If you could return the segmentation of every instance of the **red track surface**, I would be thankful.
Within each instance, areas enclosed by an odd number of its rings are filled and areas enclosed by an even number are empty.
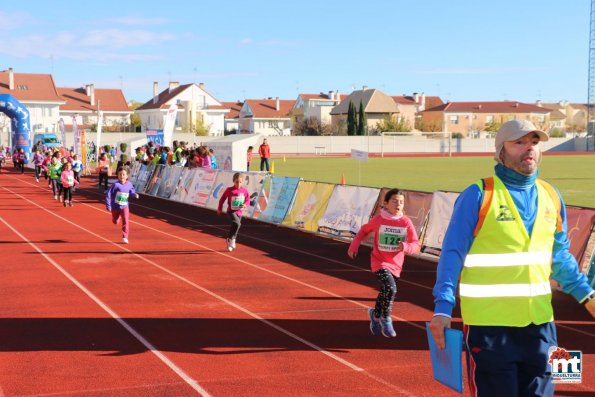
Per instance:
[[[370,334],[365,309],[374,303],[377,283],[368,270],[369,252],[364,248],[355,262],[346,259],[346,244],[279,227],[245,220],[234,253],[226,252],[223,238],[228,218],[218,217],[211,211],[144,196],[132,203],[130,245],[121,245],[119,231],[104,208],[102,193],[92,186],[94,179],[86,179],[75,195],[75,207],[65,208],[53,199],[45,183],[35,183],[31,173],[17,174],[7,167],[0,174],[0,254],[3,259],[0,286],[0,396],[188,396],[192,395],[237,396],[356,396],[382,395],[435,396],[457,395],[433,380],[424,324],[431,316],[435,264],[408,258],[395,303],[397,339],[375,338]],[[583,352],[583,384],[558,386],[558,395],[591,396],[595,388],[595,325],[587,313],[568,296],[555,294],[555,306],[558,322],[559,346]]]

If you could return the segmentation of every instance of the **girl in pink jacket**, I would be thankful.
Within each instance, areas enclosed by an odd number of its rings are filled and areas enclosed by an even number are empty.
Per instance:
[[[60,179],[61,179],[63,187],[63,195],[64,199],[63,202],[65,208],[67,204],[71,207],[73,206],[72,201],[72,191],[74,186],[80,184],[74,177],[74,172],[72,169],[72,165],[70,162],[66,162],[63,167]]]
[[[361,228],[353,240],[348,250],[348,254],[352,259],[356,256],[362,240],[370,233],[375,233],[373,249],[371,255],[371,269],[377,277],[380,283],[380,290],[376,302],[375,308],[367,310],[370,320],[370,327],[372,334],[376,336],[395,337],[396,333],[392,324],[392,308],[397,289],[396,285],[400,277],[405,255],[419,252],[420,246],[415,228],[411,220],[403,214],[404,204],[404,194],[397,189],[392,189],[385,194],[383,207],[380,213]]]

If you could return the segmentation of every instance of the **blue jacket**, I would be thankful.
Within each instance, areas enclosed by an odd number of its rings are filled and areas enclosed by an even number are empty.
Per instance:
[[[470,186],[461,193],[455,203],[454,210],[442,246],[442,250],[437,269],[437,278],[433,293],[435,300],[435,314],[441,314],[451,316],[455,303],[455,292],[466,255],[469,251],[474,239],[473,233],[477,223],[479,211],[483,197],[483,191],[475,184]],[[561,215],[563,222],[563,231],[555,233],[554,240],[552,263],[552,278],[560,284],[564,292],[570,294],[578,301],[585,299],[593,290],[589,285],[586,276],[578,271],[578,265],[575,258],[569,251],[570,244],[567,234],[566,209],[561,197]],[[517,173],[499,163],[495,168],[496,174],[504,183],[508,189],[530,236],[537,211],[537,189],[535,185],[537,173],[528,177]]]

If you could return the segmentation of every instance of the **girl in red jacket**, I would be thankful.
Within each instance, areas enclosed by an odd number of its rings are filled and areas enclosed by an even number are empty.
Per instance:
[[[405,254],[411,254],[419,252],[420,246],[415,228],[411,220],[403,214],[404,204],[404,194],[397,189],[392,189],[385,194],[383,207],[380,213],[361,228],[353,240],[348,250],[348,254],[352,259],[356,256],[362,240],[370,233],[375,233],[373,249],[371,255],[371,269],[377,277],[380,283],[380,290],[376,302],[375,308],[367,310],[370,320],[370,330],[374,336],[396,337],[392,322],[392,308],[397,289],[396,285],[400,277]]]

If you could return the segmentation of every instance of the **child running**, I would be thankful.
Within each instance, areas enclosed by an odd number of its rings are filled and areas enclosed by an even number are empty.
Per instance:
[[[35,178],[37,183],[39,182],[39,178],[41,174],[42,170],[42,166],[44,159],[43,155],[41,154],[41,150],[37,149],[33,157],[33,162],[35,169]]]
[[[217,212],[219,216],[222,212],[222,208],[225,201],[227,200],[228,204],[227,209],[227,213],[230,217],[231,223],[230,229],[226,240],[227,244],[227,249],[231,252],[236,246],[236,238],[241,225],[242,214],[242,210],[247,207],[247,203],[249,203],[250,199],[248,190],[242,186],[242,181],[243,179],[241,173],[235,173],[233,176],[233,186],[227,187],[219,201]]]
[[[128,244],[129,228],[129,197],[132,196],[138,199],[139,195],[135,191],[134,186],[128,180],[128,170],[124,167],[120,167],[117,171],[118,180],[110,188],[107,192],[106,199],[106,207],[108,211],[111,211],[112,217],[112,222],[116,225],[121,219],[122,225],[122,243]]]
[[[397,189],[391,189],[385,194],[383,208],[381,212],[360,229],[348,249],[348,255],[353,259],[357,254],[361,242],[369,233],[374,232],[374,244],[371,256],[371,269],[377,277],[380,283],[380,289],[374,309],[368,309],[371,333],[376,336],[395,337],[396,333],[392,323],[392,308],[397,289],[397,285],[403,265],[405,254],[418,253],[420,246],[417,234],[412,221],[403,214],[404,204],[404,194]]]
[[[72,168],[72,165],[69,161],[63,164],[60,180],[62,181],[63,198],[64,196],[63,203],[65,208],[68,204],[71,208],[73,206],[72,201],[72,195],[73,187],[80,183],[75,179],[74,172]]]
[[[60,187],[63,186],[58,183],[61,175],[62,164],[59,160],[57,156],[53,156],[50,164],[48,168],[49,177],[50,183],[52,189],[54,200],[57,200],[59,195],[61,194]]]
[[[104,185],[104,189],[107,193],[108,185],[108,178],[110,170],[110,161],[105,153],[103,153],[100,158],[98,165],[98,188],[101,188],[102,181]]]

